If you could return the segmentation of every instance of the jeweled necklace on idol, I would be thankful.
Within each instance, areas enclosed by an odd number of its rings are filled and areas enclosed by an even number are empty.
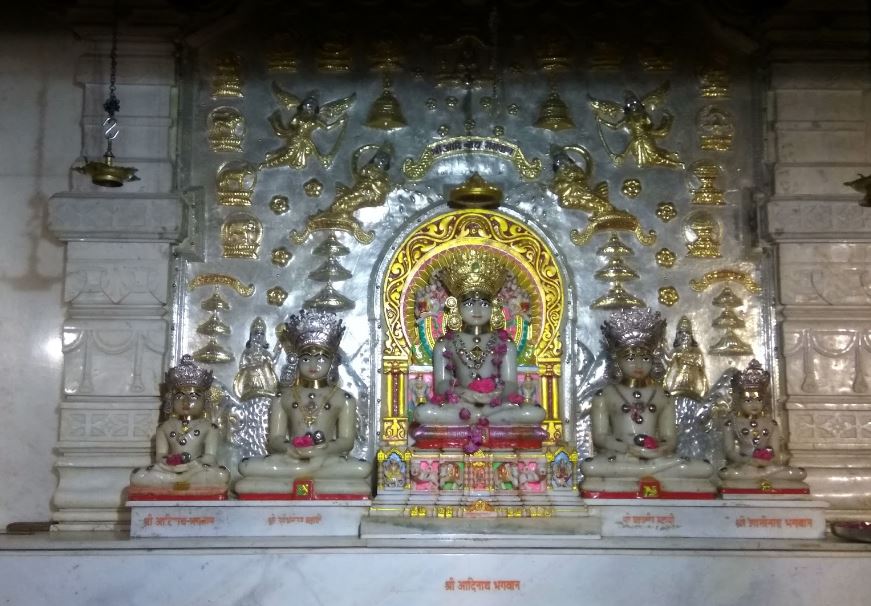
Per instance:
[[[321,401],[318,400],[317,395],[314,391],[308,392],[308,397],[302,405],[302,412],[303,420],[308,428],[311,429],[317,421],[320,416],[321,411],[325,411],[331,409],[331,398],[339,387],[335,384],[325,398]],[[292,408],[296,409],[300,408],[300,401],[299,384],[293,386],[293,397]],[[318,380],[305,381],[303,386],[313,389],[320,389],[325,386]],[[303,382],[301,378],[299,382]]]
[[[627,382],[622,383],[633,389],[632,394],[633,402],[630,402],[616,384],[615,389],[620,396],[624,403],[621,407],[622,412],[630,415],[631,419],[637,424],[642,424],[644,420],[643,412],[647,409],[650,413],[655,413],[657,409],[655,404],[651,403],[656,394],[656,390],[651,390],[650,396],[646,402],[640,401],[643,395],[639,387],[650,385],[651,381],[646,381],[642,383],[630,378]]]

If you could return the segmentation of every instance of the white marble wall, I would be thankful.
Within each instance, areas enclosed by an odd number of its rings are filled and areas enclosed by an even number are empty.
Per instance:
[[[43,21],[39,29],[6,31],[0,36],[0,207],[3,214],[0,224],[0,462],[0,533],[10,521],[48,521],[50,497],[57,481],[52,469],[54,459],[53,448],[57,438],[57,410],[61,387],[61,353],[63,246],[46,229],[47,202],[52,193],[69,188],[69,167],[80,153],[81,93],[70,77],[83,47],[69,32],[54,29]]]

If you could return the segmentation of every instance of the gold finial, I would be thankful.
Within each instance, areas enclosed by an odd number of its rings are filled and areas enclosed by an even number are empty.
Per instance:
[[[551,92],[542,104],[538,118],[534,125],[539,128],[547,129],[552,131],[556,131],[574,128],[575,125],[569,113],[567,105],[561,98],[556,90],[552,88]]]
[[[454,208],[497,208],[502,200],[503,194],[499,188],[487,182],[479,173],[475,172],[464,182],[459,186],[451,189],[450,192],[448,205]]]
[[[369,111],[365,125],[369,127],[384,130],[392,130],[405,127],[407,123],[404,117],[398,100],[391,90],[391,82],[389,78],[385,77],[382,91],[378,98],[374,101]]]
[[[94,184],[103,187],[120,187],[126,182],[141,180],[135,174],[138,168],[118,166],[114,164],[114,156],[108,151],[104,154],[102,162],[96,161],[86,161],[85,166],[73,167],[77,172],[88,175]]]
[[[507,279],[507,272],[504,262],[497,256],[479,248],[465,248],[458,251],[444,254],[437,260],[435,267],[439,272],[439,279],[454,297],[461,301],[473,295],[478,295],[491,301],[499,292]]]

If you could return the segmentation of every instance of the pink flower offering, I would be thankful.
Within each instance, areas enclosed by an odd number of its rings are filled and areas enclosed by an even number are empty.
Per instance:
[[[292,438],[291,442],[294,447],[306,447],[313,446],[314,442],[313,438],[310,434],[303,435]]]
[[[643,448],[648,449],[654,449],[659,446],[658,441],[653,437],[648,435],[644,437],[643,444]]]
[[[165,461],[167,465],[174,466],[182,464],[184,461],[183,453],[177,453],[175,454],[169,455],[165,457]]]
[[[492,378],[481,378],[473,380],[469,383],[468,388],[478,393],[492,393],[496,388],[496,381]]]
[[[752,456],[753,458],[763,460],[769,461],[773,459],[774,454],[773,449],[769,447],[760,449],[761,448],[754,449]]]
[[[524,402],[524,398],[520,394],[515,392],[511,394],[507,397],[508,402],[515,404],[521,404]]]

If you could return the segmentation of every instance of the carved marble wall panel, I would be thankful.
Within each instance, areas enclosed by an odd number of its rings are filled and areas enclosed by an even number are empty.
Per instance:
[[[169,291],[168,266],[164,252],[150,244],[124,243],[89,243],[69,242],[67,249],[67,267],[64,288],[64,301],[73,306],[107,305],[154,306],[166,305]]]
[[[850,190],[844,186],[838,186],[838,196],[823,197],[818,195],[816,190],[806,192],[802,190],[796,193],[811,194],[801,199],[789,198],[772,198],[765,206],[768,233],[773,240],[780,242],[795,240],[839,241],[850,240],[866,241],[871,239],[871,213],[858,205],[856,194],[846,195]],[[851,179],[855,177],[855,172],[844,172],[843,179]]]
[[[152,404],[153,410],[119,410],[112,408],[100,407],[95,404],[78,406],[74,408],[67,408],[61,412],[60,423],[60,442],[90,442],[98,444],[137,441],[149,446],[157,424],[159,413],[156,407],[156,399]]]
[[[106,320],[68,320],[64,327],[64,393],[70,396],[100,395],[105,396],[130,396],[157,395],[163,372],[168,324],[163,319],[139,320],[110,319]]]
[[[782,353],[785,359],[787,395],[792,396],[812,396],[819,397],[834,396],[857,397],[861,400],[868,397],[871,375],[871,320],[846,320],[818,321],[786,320],[782,327],[784,345]]]
[[[871,244],[863,243],[833,243],[781,244],[778,259],[780,282],[780,302],[786,305],[864,306],[871,303]]]
[[[788,414],[790,433],[790,446],[794,449],[813,449],[852,450],[871,447],[871,410],[790,410]]]

